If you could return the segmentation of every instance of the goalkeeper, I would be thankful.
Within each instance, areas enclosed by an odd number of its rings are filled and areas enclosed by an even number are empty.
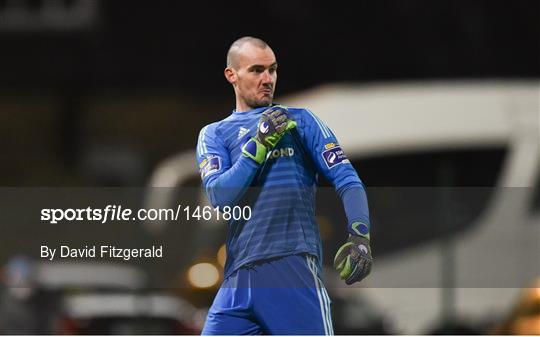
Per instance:
[[[307,109],[287,107],[273,104],[273,97],[277,80],[277,62],[272,49],[262,40],[251,37],[243,37],[234,42],[228,51],[225,77],[233,87],[236,99],[236,108],[229,117],[206,126],[200,131],[197,148],[197,159],[204,187],[213,206],[251,205],[252,215],[250,220],[229,221],[226,246],[227,252],[224,280],[209,311],[202,334],[208,335],[273,334],[302,335],[333,335],[330,300],[322,281],[321,270],[321,242],[318,225],[315,220],[315,190],[318,174],[324,175],[335,187],[342,200],[348,221],[348,239],[336,254],[334,265],[347,285],[358,282],[369,274],[372,262],[369,241],[369,215],[366,194],[363,185],[332,132],[320,119]]]

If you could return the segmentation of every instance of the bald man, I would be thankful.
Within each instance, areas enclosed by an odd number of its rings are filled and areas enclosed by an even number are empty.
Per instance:
[[[280,334],[295,335],[333,335],[330,300],[322,281],[321,266],[322,247],[318,225],[315,220],[315,190],[318,174],[323,174],[335,187],[342,200],[348,220],[349,236],[346,243],[338,250],[334,264],[347,284],[358,282],[370,273],[372,259],[369,242],[369,214],[365,189],[356,172],[344,153],[332,131],[309,110],[272,104],[277,81],[277,61],[274,53],[267,43],[255,37],[244,37],[235,41],[229,48],[224,76],[234,89],[237,106],[227,118],[204,127],[200,132],[197,149],[197,157],[202,181],[209,199],[214,207],[251,207],[251,217],[229,220],[227,239],[227,257],[223,282],[209,311],[203,331],[204,335]]]

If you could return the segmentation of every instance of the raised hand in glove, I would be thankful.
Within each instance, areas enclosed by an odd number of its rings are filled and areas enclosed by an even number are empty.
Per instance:
[[[272,150],[287,131],[296,127],[296,122],[290,119],[287,114],[287,109],[279,105],[270,107],[262,113],[258,126],[257,135],[246,142],[242,148],[243,155],[253,159],[258,163],[261,164],[265,159],[267,151]]]
[[[371,273],[372,259],[370,245],[369,235],[362,236],[349,235],[347,242],[339,248],[334,259],[334,267],[340,274],[341,279],[345,280],[345,284],[349,285],[362,280]]]

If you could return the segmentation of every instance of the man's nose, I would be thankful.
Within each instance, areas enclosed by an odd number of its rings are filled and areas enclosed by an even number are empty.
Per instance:
[[[265,71],[264,71],[262,75],[262,79],[263,83],[273,83],[273,79],[269,71],[267,70]]]

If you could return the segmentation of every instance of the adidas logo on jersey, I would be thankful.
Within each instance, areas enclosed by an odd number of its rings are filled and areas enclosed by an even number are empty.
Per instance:
[[[237,138],[238,139],[242,138],[242,137],[250,131],[249,129],[242,127],[240,127]]]

